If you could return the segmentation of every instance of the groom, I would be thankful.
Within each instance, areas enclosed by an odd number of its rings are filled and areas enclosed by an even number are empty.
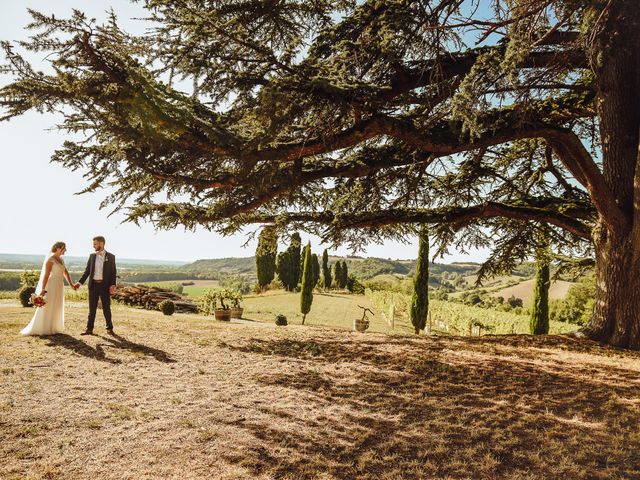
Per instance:
[[[110,296],[116,291],[116,261],[114,255],[104,250],[105,242],[105,238],[101,236],[97,236],[93,238],[93,246],[95,253],[91,254],[84,273],[75,285],[78,289],[88,278],[89,300],[89,308],[88,321],[86,329],[81,335],[92,335],[97,311],[98,299],[102,300],[103,313],[106,321],[107,334],[114,335],[111,315],[110,302]]]

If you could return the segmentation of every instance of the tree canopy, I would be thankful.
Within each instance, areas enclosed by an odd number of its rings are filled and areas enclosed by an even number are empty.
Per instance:
[[[119,29],[116,18],[97,26],[78,11],[68,20],[32,12],[34,37],[19,47],[46,53],[53,69],[45,73],[34,70],[9,42],[3,44],[14,82],[0,91],[1,118],[8,119],[32,109],[62,112],[62,130],[84,134],[84,140],[68,141],[52,158],[68,168],[86,171],[88,192],[109,184],[115,188],[104,204],[127,210],[130,221],[149,220],[161,228],[205,226],[228,235],[253,222],[305,230],[332,241],[360,247],[368,242],[405,238],[427,223],[439,249],[492,246],[493,253],[480,273],[487,276],[532,255],[542,232],[553,250],[564,257],[594,258],[594,249],[640,243],[640,209],[634,204],[639,115],[637,91],[640,84],[637,31],[640,24],[637,6],[631,0],[494,0],[490,6],[477,0],[261,1],[146,0],[151,31],[137,38]],[[608,321],[598,335],[611,334],[612,310],[597,313]],[[629,343],[629,330],[622,329],[620,343]],[[622,91],[630,98],[625,102],[610,95]],[[628,92],[615,82],[628,83]]]

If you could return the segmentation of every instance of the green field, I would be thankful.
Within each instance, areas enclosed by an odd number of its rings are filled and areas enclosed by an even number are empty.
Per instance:
[[[434,300],[430,300],[428,329],[433,333],[444,335],[465,335],[482,333],[505,334],[524,334],[529,333],[529,316],[525,314],[519,314],[488,309],[453,302]],[[367,294],[378,312],[390,325],[393,312],[394,331],[408,333],[414,332],[408,315],[410,296],[405,294],[382,291],[375,291],[367,290]],[[577,330],[578,326],[574,324],[550,321],[550,334],[568,333]]]
[[[310,313],[306,317],[305,325],[319,325],[351,329],[355,318],[361,317],[361,310],[358,305],[374,308],[367,297],[360,295],[351,295],[332,293],[319,293],[315,292]],[[273,322],[278,313],[284,314],[287,318],[289,323],[296,324],[302,324],[302,315],[300,311],[300,294],[280,291],[259,295],[246,296],[243,302],[244,311],[243,318],[250,320]],[[389,332],[390,330],[378,315],[370,318],[371,322],[370,330],[378,332]]]
[[[205,290],[212,288],[216,288],[221,284],[216,280],[206,280],[194,279],[192,280],[179,280],[152,282],[140,282],[141,284],[163,288],[168,288],[170,289],[177,284],[182,284],[182,282],[193,282],[195,285],[188,285],[183,287],[183,294],[191,299],[195,299],[202,296]]]
[[[413,327],[408,317],[406,304],[408,296],[396,293],[374,292],[368,296],[315,292],[313,304],[305,323],[309,325],[318,325],[349,329],[353,327],[353,320],[361,316],[361,310],[358,305],[370,308],[376,313],[370,319],[370,331],[384,333],[413,334]],[[483,333],[506,334],[525,334],[529,332],[529,316],[480,308],[451,302],[430,300],[431,331],[440,335],[465,335]],[[299,309],[300,295],[295,293],[271,292],[264,295],[244,297],[244,319],[259,321],[273,321],[276,314],[281,313],[287,316],[289,323],[300,324],[302,319]],[[560,322],[551,322],[550,334],[568,333],[577,329],[577,325]],[[390,315],[392,302],[395,306],[393,323]],[[483,326],[481,331],[477,326]]]

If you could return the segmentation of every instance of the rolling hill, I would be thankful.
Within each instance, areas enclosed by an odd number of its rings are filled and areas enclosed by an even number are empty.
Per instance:
[[[530,306],[533,298],[535,279],[528,279],[517,284],[491,293],[493,297],[501,296],[506,299],[512,296],[512,295],[523,300],[523,305],[526,307]],[[549,290],[549,299],[564,299],[570,288],[574,283],[561,280],[556,280],[551,283]]]

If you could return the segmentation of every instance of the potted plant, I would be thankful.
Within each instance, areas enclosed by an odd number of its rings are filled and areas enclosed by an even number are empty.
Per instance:
[[[221,321],[230,321],[231,317],[231,312],[229,303],[230,297],[230,292],[226,289],[217,289],[216,292],[216,296],[217,304],[219,301],[219,308],[217,305],[214,311],[215,319]],[[226,300],[227,304],[224,304]]]
[[[199,309],[201,313],[208,316],[213,315],[217,306],[217,294],[215,290],[211,289],[206,289],[200,299],[199,304]]]
[[[226,321],[230,321],[231,315],[230,317],[231,312],[228,305],[224,302],[228,300],[228,294],[225,289],[207,289],[202,296],[199,307],[201,312],[206,315],[214,315],[216,320]]]
[[[243,314],[243,308],[241,307],[241,303],[243,298],[241,292],[233,291],[229,299],[231,303],[231,318],[241,319]]]
[[[354,330],[359,331],[357,332],[362,332],[366,331],[369,327],[369,320],[367,316],[367,312],[370,312],[373,316],[373,312],[369,309],[365,307],[358,305],[359,308],[363,309],[363,313],[362,318],[354,319]]]

